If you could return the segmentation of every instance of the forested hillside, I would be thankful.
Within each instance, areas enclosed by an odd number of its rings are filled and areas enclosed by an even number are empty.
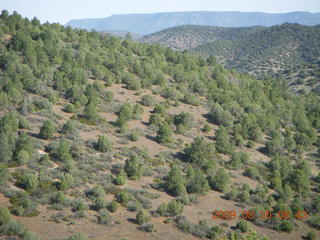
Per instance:
[[[176,50],[183,50],[192,49],[199,46],[210,42],[214,42],[218,40],[233,40],[238,38],[243,35],[247,35],[255,32],[264,29],[264,27],[250,27],[234,28],[216,27],[212,26],[186,25],[170,28],[151,34],[144,36],[141,40],[142,42],[151,43],[159,43],[167,47],[170,47]]]
[[[237,28],[224,28],[197,26],[182,26],[166,30],[143,37],[143,42],[158,43],[180,50],[191,49],[191,51],[206,56],[214,55],[220,63],[224,64],[228,68],[233,68],[246,73],[250,73],[261,78],[265,75],[271,75],[284,78],[288,81],[294,91],[315,89],[313,90],[319,93],[320,65],[319,66],[320,52],[320,25],[310,27],[297,24],[284,24],[267,28],[263,27]]]
[[[245,240],[302,238],[313,239],[320,234],[320,182],[319,165],[320,143],[320,97],[312,93],[292,94],[283,80],[270,78],[260,81],[248,75],[224,69],[212,56],[206,59],[185,52],[177,52],[163,46],[138,43],[128,37],[121,39],[109,35],[66,27],[56,24],[41,24],[37,18],[25,19],[15,12],[11,15],[2,10],[0,17],[0,236],[6,239],[46,239],[122,239],[241,239]],[[262,219],[262,213],[269,215]]]

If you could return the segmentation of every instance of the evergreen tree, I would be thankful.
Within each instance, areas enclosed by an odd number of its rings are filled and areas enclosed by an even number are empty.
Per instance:
[[[216,135],[216,147],[218,151],[222,153],[229,154],[232,152],[234,147],[232,143],[231,142],[230,136],[227,129],[223,127],[221,127],[217,130]]]
[[[90,101],[85,107],[85,109],[83,115],[84,118],[90,121],[96,122],[99,118],[98,111],[97,113],[96,107],[94,103],[95,102]]]
[[[203,138],[199,137],[198,137],[194,139],[194,140],[191,144],[191,145],[185,148],[184,151],[187,161],[198,164],[200,166],[206,169],[208,169],[212,168],[215,164],[216,155],[215,152],[215,147],[213,144],[205,142]]]
[[[151,219],[150,215],[145,211],[146,210],[140,209],[137,214],[136,216],[136,220],[138,224],[141,224],[146,223],[151,220]]]
[[[124,168],[129,178],[129,179],[136,180],[140,179],[140,178],[142,175],[143,171],[142,166],[143,166],[137,155],[133,155],[128,159],[127,159],[125,164],[125,168]]]
[[[99,136],[98,141],[95,146],[98,151],[102,152],[106,152],[110,150],[112,146],[111,142],[110,142],[106,136]]]
[[[46,120],[40,130],[39,135],[42,139],[49,139],[53,138],[54,134],[55,128],[53,124],[50,120]]]
[[[166,122],[162,122],[159,126],[159,129],[158,129],[156,138],[159,143],[161,144],[165,143],[169,143],[173,141],[172,136],[172,131],[170,127]]]
[[[185,180],[180,170],[177,166],[173,166],[170,171],[168,176],[167,187],[170,193],[174,195],[174,196],[178,196],[183,194],[186,193],[186,189],[184,184],[185,182]]]
[[[227,172],[222,168],[219,168],[214,175],[210,175],[208,176],[208,180],[210,187],[214,190],[222,192],[225,192],[230,181],[229,173]]]

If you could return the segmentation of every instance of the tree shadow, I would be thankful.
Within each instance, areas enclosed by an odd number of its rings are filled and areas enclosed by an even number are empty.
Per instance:
[[[133,218],[127,218],[127,221],[134,224],[138,224],[137,220]]]
[[[266,147],[260,147],[256,149],[258,150],[257,151],[265,155],[268,155],[268,152]]]
[[[30,132],[27,134],[32,137],[42,139],[38,133],[34,133]]]
[[[156,136],[148,135],[150,134],[145,134],[145,137],[150,140],[157,142],[157,140]]]
[[[109,121],[108,123],[112,125],[114,127],[118,127],[117,122],[115,121]]]
[[[185,154],[184,153],[179,151],[180,152],[178,152],[173,155],[175,159],[176,158],[177,158],[184,162],[188,162],[188,161]]]
[[[216,140],[215,136],[205,136],[205,138],[209,139],[207,140],[215,141]]]
[[[141,121],[141,125],[142,124],[146,126],[149,126],[149,123],[144,121]]]

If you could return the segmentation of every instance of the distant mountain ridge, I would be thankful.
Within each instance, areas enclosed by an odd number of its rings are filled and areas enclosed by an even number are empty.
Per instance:
[[[111,15],[110,17],[104,18],[78,19],[69,21],[66,25],[71,27],[85,29],[89,30],[94,29],[98,31],[123,30],[144,35],[156,32],[171,27],[183,25],[201,25],[227,27],[236,27],[261,26],[270,26],[285,23],[297,23],[305,25],[315,25],[320,24],[320,13],[300,12],[278,13],[246,12],[220,12],[199,11],[195,12],[170,12],[162,13],[140,14],[129,14]]]

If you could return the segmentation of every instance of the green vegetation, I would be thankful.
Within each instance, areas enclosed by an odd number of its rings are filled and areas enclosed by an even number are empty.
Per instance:
[[[146,222],[150,221],[151,217],[150,216],[145,210],[142,209],[137,213],[136,218],[137,223],[141,225],[141,224],[148,223]]]
[[[175,200],[172,201],[168,203],[162,203],[159,207],[157,211],[161,216],[176,216],[182,214],[184,206],[182,203]]]
[[[112,146],[111,142],[110,142],[106,136],[99,136],[98,141],[95,146],[96,149],[101,152],[106,152],[110,150]]]
[[[187,52],[176,52],[169,48],[135,42],[128,37],[120,39],[93,31],[73,29],[56,24],[41,24],[36,20],[23,19],[17,12],[9,15],[4,12],[0,16],[0,95],[0,188],[2,196],[11,202],[7,209],[14,215],[26,217],[36,216],[45,208],[54,214],[47,219],[57,222],[65,222],[71,230],[80,217],[93,224],[110,224],[114,214],[117,220],[110,228],[123,223],[126,211],[133,211],[140,225],[138,229],[157,235],[150,219],[160,216],[171,218],[181,230],[202,238],[259,239],[256,233],[248,230],[247,222],[240,221],[236,226],[239,230],[226,233],[218,226],[212,226],[203,221],[195,224],[181,218],[185,205],[201,205],[205,194],[216,194],[223,197],[217,203],[225,201],[254,210],[267,209],[276,212],[282,210],[295,214],[306,210],[311,217],[301,223],[317,229],[320,225],[319,168],[317,161],[320,143],[319,136],[320,119],[319,96],[312,92],[297,94],[291,93],[283,79],[269,78],[260,81],[251,76],[228,70],[217,64],[213,57],[203,58]],[[265,222],[252,220],[252,224],[284,232],[301,231],[294,226],[297,220],[279,221],[273,219]],[[0,223],[4,222],[7,233],[0,225],[0,232],[7,236],[8,229],[22,226],[8,219],[7,211],[0,207]],[[153,211],[156,203],[157,211]]]
[[[128,159],[126,160],[125,169],[126,172],[129,178],[129,179],[136,180],[140,179],[140,176],[141,178],[143,172],[142,163],[138,156],[137,155],[133,155]]]
[[[39,135],[41,138],[45,139],[49,139],[53,138],[53,137],[55,130],[53,123],[51,121],[47,120],[47,122],[46,120],[40,130]]]
[[[156,138],[157,140],[160,144],[169,143],[173,141],[172,136],[172,130],[168,123],[166,122],[161,122],[159,125],[159,129],[158,129]]]
[[[216,153],[214,144],[205,141],[204,138],[198,137],[194,139],[194,140],[191,144],[191,145],[185,148],[184,151],[186,159],[188,162],[195,163],[202,167],[206,169],[212,168],[215,164]]]
[[[290,84],[294,85],[294,91],[302,90],[301,85],[305,85],[309,89],[319,94],[318,86],[319,78],[319,67],[318,56],[319,48],[318,44],[320,37],[320,29],[318,25],[314,26],[308,26],[296,24],[284,24],[268,27],[251,27],[229,28],[209,26],[201,26],[189,25],[174,27],[148,35],[143,38],[144,42],[159,43],[165,46],[180,50],[190,50],[194,53],[210,57],[209,62],[217,62],[216,59],[230,69],[236,69],[246,73],[251,73],[265,80],[267,75],[285,78]],[[313,79],[306,84],[306,78]],[[219,112],[227,117],[227,112]]]

